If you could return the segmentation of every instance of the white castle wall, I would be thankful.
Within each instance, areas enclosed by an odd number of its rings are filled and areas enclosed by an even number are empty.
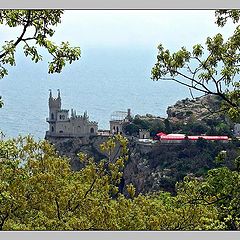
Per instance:
[[[98,130],[98,123],[96,122],[89,121],[89,116],[88,118],[86,111],[83,116],[76,115],[76,111],[72,110],[71,117],[69,117],[69,110],[61,109],[61,99],[60,92],[58,89],[58,97],[53,99],[52,94],[50,90],[49,101],[49,119],[48,117],[47,121],[49,124],[49,131],[46,132],[47,136],[51,136],[58,137],[62,136],[73,137],[83,137],[92,135],[96,135]]]

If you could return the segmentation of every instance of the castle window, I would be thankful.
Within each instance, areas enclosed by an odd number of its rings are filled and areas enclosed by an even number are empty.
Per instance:
[[[54,128],[53,125],[51,129],[52,131],[53,132],[54,132]]]
[[[91,128],[90,131],[90,133],[94,133],[94,128]]]
[[[62,117],[63,121],[65,118],[65,116],[63,114]]]
[[[60,115],[59,118],[62,119],[62,115]]]
[[[54,114],[52,112],[51,117],[52,121],[54,118]]]

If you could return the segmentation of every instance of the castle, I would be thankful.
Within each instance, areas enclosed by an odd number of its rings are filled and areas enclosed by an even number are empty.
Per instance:
[[[86,111],[85,111],[83,115],[78,115],[77,116],[76,111],[71,110],[71,115],[69,118],[69,110],[61,109],[61,101],[60,90],[58,90],[58,94],[57,98],[52,97],[52,93],[50,89],[49,102],[49,116],[46,120],[49,124],[49,129],[46,133],[46,137],[88,137],[93,135],[97,135],[98,129],[98,123],[93,121],[90,121]]]

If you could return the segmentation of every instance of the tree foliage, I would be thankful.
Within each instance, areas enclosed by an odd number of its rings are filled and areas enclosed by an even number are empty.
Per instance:
[[[158,47],[157,61],[155,65],[152,69],[152,77],[154,80],[173,81],[192,89],[202,92],[204,94],[210,94],[220,96],[224,101],[224,109],[235,122],[240,121],[240,88],[239,79],[240,65],[239,67],[240,53],[240,27],[237,26],[232,36],[225,40],[220,33],[212,37],[208,37],[204,46],[200,44],[197,44],[192,47],[192,50],[188,50],[183,46],[179,51],[172,53],[161,44]],[[232,18],[234,23],[239,22],[239,11],[221,10],[216,12],[217,19],[216,22],[219,26],[224,26],[229,18]]]
[[[30,137],[21,137],[0,142],[0,163],[1,167],[0,178],[0,230],[7,230],[203,230],[226,229],[226,222],[221,219],[226,216],[213,204],[199,204],[198,200],[201,193],[198,187],[205,184],[196,184],[196,180],[192,181],[186,180],[182,185],[178,184],[178,196],[172,196],[168,193],[161,192],[144,195],[136,195],[134,186],[131,184],[126,187],[128,194],[124,195],[119,192],[118,185],[122,176],[123,167],[128,158],[127,141],[122,136],[118,135],[101,145],[102,150],[109,153],[107,158],[97,163],[93,159],[82,153],[79,154],[79,160],[85,163],[85,167],[78,171],[71,171],[68,159],[59,156],[52,145],[45,141],[36,142]],[[224,195],[229,180],[224,181],[221,187],[214,188],[216,182],[213,178],[209,177],[207,188],[207,194],[215,196],[218,190]],[[226,203],[227,207],[235,209],[239,203],[233,201]],[[230,185],[226,190],[231,192],[231,189],[236,187],[234,176]],[[119,149],[119,155],[113,158],[115,148]],[[212,198],[205,194],[204,196],[209,202]]]
[[[5,41],[4,45],[0,49],[0,79],[4,78],[8,74],[8,70],[7,66],[15,66],[16,64],[15,56],[18,45],[23,49],[25,56],[31,58],[32,61],[36,63],[42,60],[43,58],[39,51],[39,47],[45,48],[53,59],[49,63],[49,68],[48,73],[60,73],[65,65],[79,59],[80,55],[80,47],[71,47],[69,42],[62,42],[59,46],[49,39],[55,34],[54,28],[61,23],[62,10],[0,10],[0,24],[12,29],[9,31],[14,31],[14,28],[22,28],[20,35],[14,40]],[[0,106],[2,106],[2,101],[0,101]]]
[[[222,111],[230,116],[234,122],[240,122],[240,90],[239,77],[240,67],[239,63],[240,59],[240,28],[238,24],[232,36],[225,40],[220,33],[212,37],[208,37],[204,46],[200,44],[194,45],[190,51],[183,46],[178,52],[172,53],[161,44],[158,47],[157,61],[155,65],[152,69],[152,77],[154,80],[169,81],[173,81],[185,86],[191,90],[193,89],[206,94],[216,95],[222,98],[223,102]],[[186,177],[183,182],[177,184],[177,196],[181,196],[181,201],[185,200],[193,206],[213,206],[217,213],[217,224],[220,229],[239,230],[240,226],[239,195],[240,188],[239,161],[239,157],[236,158],[236,170],[231,170],[226,167],[221,167],[210,170],[205,178],[198,179],[189,177]],[[236,25],[239,21],[240,11],[236,10],[220,10],[215,13],[217,19],[216,22],[219,26],[223,27],[230,18]],[[225,131],[225,126],[219,126],[219,131]],[[219,161],[224,156],[220,154],[220,156],[215,160]],[[216,226],[216,222],[212,221],[212,226]]]

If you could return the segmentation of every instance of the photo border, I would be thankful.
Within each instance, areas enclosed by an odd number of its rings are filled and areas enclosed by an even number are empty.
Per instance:
[[[65,9],[213,9],[220,8],[224,9],[235,8],[240,8],[240,0],[202,0],[198,1],[194,0],[66,0],[45,0],[41,1],[33,0],[0,0],[0,8],[13,8],[18,9],[33,8],[42,9],[46,8]]]

